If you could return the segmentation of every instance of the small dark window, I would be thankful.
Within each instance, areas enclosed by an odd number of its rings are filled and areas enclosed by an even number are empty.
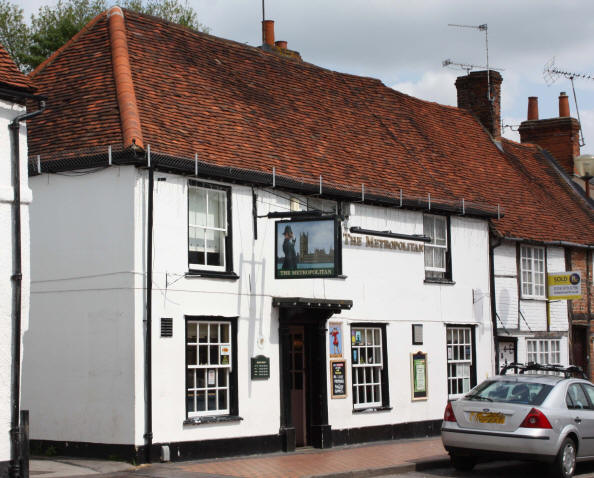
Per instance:
[[[161,337],[172,337],[173,333],[173,327],[172,318],[161,318]]]

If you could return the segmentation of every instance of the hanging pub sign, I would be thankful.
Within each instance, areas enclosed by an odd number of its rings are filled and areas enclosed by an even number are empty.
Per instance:
[[[428,395],[427,384],[427,354],[420,351],[411,355],[411,370],[412,392],[412,400],[426,400]]]
[[[331,399],[346,398],[347,394],[346,387],[346,362],[343,360],[330,360],[331,378]]]
[[[579,272],[571,271],[570,272],[552,273],[548,273],[548,300],[568,300],[579,299],[582,297],[581,290],[581,278]]]
[[[275,273],[275,278],[279,279],[298,278],[314,278],[335,277],[340,274],[341,249],[340,232],[340,222],[333,218],[323,219],[307,219],[276,222]]]

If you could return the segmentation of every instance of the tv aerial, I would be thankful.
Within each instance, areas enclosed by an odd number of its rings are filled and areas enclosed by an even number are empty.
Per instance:
[[[488,25],[486,24],[476,25],[452,24],[448,24],[448,26],[460,28],[468,28],[486,32],[485,33],[486,66],[455,62],[450,59],[442,60],[442,67],[452,67],[462,69],[467,71],[468,75],[472,69],[486,69],[487,73],[487,97],[490,102],[492,102],[490,78],[490,69],[498,71],[504,71],[501,69],[489,68],[488,34]]]
[[[594,75],[590,74],[572,72],[565,70],[563,70],[555,66],[555,57],[554,57],[546,63],[543,69],[543,78],[547,86],[550,86],[556,82],[558,78],[562,77],[570,80],[579,123],[580,123],[580,134],[581,138],[579,144],[582,147],[586,144],[584,139],[576,93],[574,83],[574,79],[579,79],[594,80]]]

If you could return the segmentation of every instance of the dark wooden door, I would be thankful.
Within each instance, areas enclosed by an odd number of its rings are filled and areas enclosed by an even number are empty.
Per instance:
[[[295,428],[296,442],[296,446],[304,446],[308,445],[307,429],[307,384],[306,365],[305,326],[292,326],[289,328],[290,340],[289,368],[292,410],[292,421]]]

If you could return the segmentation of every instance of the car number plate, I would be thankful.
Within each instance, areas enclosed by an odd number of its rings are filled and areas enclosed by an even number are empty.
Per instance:
[[[484,423],[505,424],[505,415],[501,413],[485,412],[470,412],[470,421],[478,423]]]

